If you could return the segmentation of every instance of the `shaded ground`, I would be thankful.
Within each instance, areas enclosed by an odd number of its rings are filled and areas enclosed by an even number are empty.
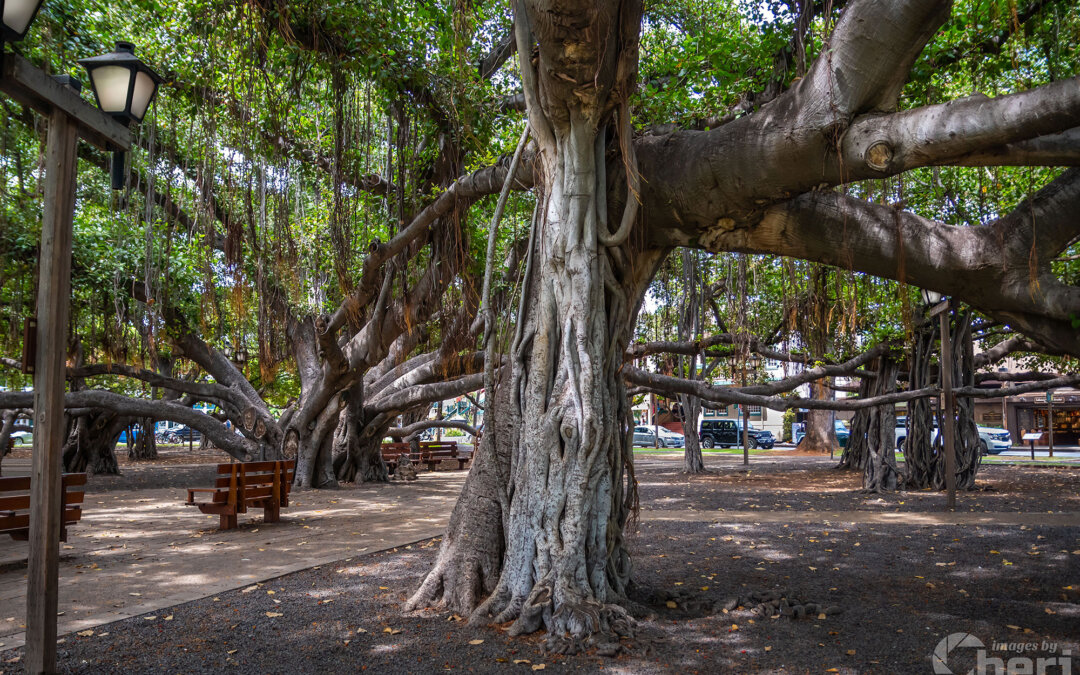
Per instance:
[[[670,510],[706,509],[699,522],[650,521],[647,509],[638,532],[629,538],[639,587],[636,598],[655,616],[639,620],[640,633],[618,657],[544,655],[540,636],[510,640],[499,626],[470,628],[445,611],[401,612],[401,603],[433,562],[436,540],[290,574],[275,580],[99,627],[90,635],[67,635],[59,646],[61,669],[66,672],[434,672],[526,672],[543,663],[545,672],[606,671],[627,673],[826,672],[930,673],[930,656],[941,639],[952,633],[969,632],[987,645],[989,658],[1016,656],[993,647],[996,643],[1037,644],[1030,656],[1050,656],[1049,645],[1080,653],[1080,530],[1034,525],[996,526],[757,523],[729,523],[717,508],[746,511],[752,504],[775,511],[878,508],[850,492],[853,479],[796,464],[752,467],[749,477],[729,462],[710,462],[720,473],[686,479],[669,461],[639,461],[643,507]],[[1013,503],[1056,511],[1075,508],[1079,470],[1030,469],[996,476],[997,467],[986,476],[1003,511]],[[842,612],[822,619],[756,616],[745,610],[722,611],[730,598],[776,588]],[[912,499],[910,494],[887,498],[888,509],[930,510],[936,498]],[[972,649],[954,653],[948,664],[957,673],[974,666]],[[0,669],[18,669],[21,651],[0,652]],[[1017,487],[1006,488],[1010,476],[1018,478]]]
[[[688,477],[680,471],[681,463],[655,460],[650,471],[638,474],[641,505],[646,509],[692,508],[704,511],[757,509],[828,510],[941,511],[945,506],[945,493],[930,491],[907,491],[882,495],[861,494],[861,473],[834,471],[835,461],[798,457],[752,459],[748,470],[732,459],[717,465],[713,473]],[[1036,513],[1080,511],[1080,467],[1039,467],[1008,465],[986,465],[979,470],[976,491],[958,493],[958,511],[1002,511]]]

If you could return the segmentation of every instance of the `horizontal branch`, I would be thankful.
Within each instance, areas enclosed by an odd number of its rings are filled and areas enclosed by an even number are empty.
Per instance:
[[[1057,81],[1026,91],[991,98],[975,95],[937,105],[930,105],[893,114],[863,116],[855,121],[844,135],[842,140],[843,170],[851,175],[826,178],[829,182],[845,182],[853,178],[892,175],[917,167],[960,163],[968,155],[1050,134],[1059,134],[1080,125],[1080,76]],[[1080,163],[1080,148],[1074,147],[1073,163]]]
[[[988,389],[977,387],[963,387],[955,390],[957,396],[977,398],[992,398],[1014,396],[1025,393],[1046,391],[1050,389],[1080,386],[1080,375],[1062,375],[1054,378],[1018,385],[1004,387],[997,389]]]
[[[372,416],[379,413],[402,412],[420,405],[427,404],[459,396],[483,388],[483,373],[477,373],[449,381],[413,386],[381,399],[377,404],[365,405],[365,413]]]
[[[246,407],[247,401],[232,389],[216,383],[190,381],[168,377],[150,370],[112,363],[114,364],[97,364],[67,369],[67,379],[109,376],[129,377],[143,381],[155,387],[160,387],[183,393],[189,393],[204,399],[214,399],[233,402],[239,406]]]
[[[213,417],[171,401],[134,398],[106,391],[90,389],[65,394],[64,408],[90,408],[110,410],[122,415],[178,422],[198,430],[207,436],[214,445],[241,461],[254,457],[258,449],[257,443],[226,429],[224,425]],[[0,409],[32,407],[33,403],[33,392],[0,392]]]
[[[404,427],[393,427],[387,430],[385,435],[396,438],[402,438],[410,436],[419,431],[430,428],[451,428],[460,429],[465,431],[474,437],[479,435],[478,430],[474,427],[463,421],[441,420],[434,420],[426,419]]]
[[[812,409],[850,411],[881,405],[891,404],[940,395],[940,389],[936,387],[893,393],[867,398],[849,398],[834,400],[749,394],[742,388],[719,387],[700,381],[694,381],[646,372],[632,366],[623,366],[623,374],[627,382],[636,387],[635,391],[648,391],[668,396],[680,394],[696,396],[706,402],[725,404],[756,405],[780,411],[791,409]]]

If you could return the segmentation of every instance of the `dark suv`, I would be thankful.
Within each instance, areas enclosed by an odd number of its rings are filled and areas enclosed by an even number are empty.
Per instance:
[[[701,422],[699,433],[700,442],[704,448],[739,446],[742,444],[741,423],[734,420],[706,420]],[[775,440],[771,432],[760,430],[750,427],[748,431],[748,443],[750,448],[758,448],[771,449],[774,445]]]

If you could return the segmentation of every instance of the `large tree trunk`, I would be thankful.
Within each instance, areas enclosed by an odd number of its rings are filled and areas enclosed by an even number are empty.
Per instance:
[[[10,439],[15,427],[15,421],[19,411],[12,409],[0,411],[0,475],[2,475],[2,462],[9,450]]]
[[[895,407],[891,404],[866,409],[864,429],[859,429],[860,424],[852,428],[849,444],[858,437],[865,439],[866,445],[863,479],[863,489],[868,492],[896,491],[902,477],[897,468],[895,460]],[[869,387],[872,396],[889,394],[895,391],[898,368],[896,361],[888,356],[882,356],[877,359],[876,376]]]
[[[133,443],[129,437],[128,452],[129,459],[136,460],[151,460],[157,458],[156,439],[154,433],[155,422],[153,418],[139,418],[139,424],[140,430]]]
[[[108,411],[93,411],[75,418],[69,432],[63,451],[63,464],[65,472],[86,472],[92,474],[103,474],[120,475],[115,448],[120,434],[129,423],[130,419]]]
[[[701,280],[698,271],[698,252],[684,249],[681,256],[684,290],[682,310],[679,323],[679,341],[687,341],[695,339],[700,334],[701,304],[700,290]],[[701,409],[701,401],[699,397],[686,394],[679,394],[678,399],[683,413],[684,453],[683,471],[688,474],[705,473],[705,468],[698,433],[698,420]],[[679,357],[680,363],[685,362],[686,378],[692,381],[697,379],[697,352],[687,357]]]
[[[335,434],[333,448],[335,477],[342,482],[387,482],[389,478],[387,467],[382,458],[381,451],[382,440],[393,420],[379,414],[376,420],[367,419],[364,412],[363,380],[350,387],[346,404],[343,407]]]
[[[939,456],[934,454],[931,444],[933,429],[933,416],[930,399],[921,398],[908,402],[907,431],[903,444],[906,473],[905,485],[910,489],[938,488],[944,484],[943,463],[939,462]],[[915,334],[910,363],[908,383],[910,389],[915,390],[931,385],[931,359],[934,353],[936,322],[929,322],[919,328]]]
[[[630,620],[618,603],[625,600],[631,571],[622,532],[636,500],[631,442],[632,418],[620,368],[644,288],[662,254],[637,251],[627,242],[637,212],[633,188],[626,202],[631,205],[613,236],[608,224],[607,147],[618,143],[624,150],[632,144],[627,107],[620,108],[620,132],[609,136],[607,126],[613,108],[612,87],[628,95],[635,68],[640,4],[624,1],[616,7],[534,4],[515,3],[519,54],[531,53],[530,29],[539,42],[541,87],[528,59],[523,60],[523,78],[532,131],[540,147],[539,217],[534,221],[515,335],[509,353],[511,374],[487,419],[506,429],[506,437],[484,437],[480,455],[486,480],[499,480],[495,440],[509,444],[511,474],[505,489],[508,508],[500,508],[506,545],[497,585],[473,617],[512,622],[509,632],[515,635],[547,627],[549,650],[574,653],[591,634],[612,642],[612,634],[629,634]],[[409,604],[413,606],[437,597],[467,609],[487,585],[468,566],[479,547],[454,532],[471,535],[480,519],[461,516],[462,504],[492,497],[467,484],[436,567]],[[583,87],[553,77],[547,64],[556,60],[571,80],[590,83]],[[480,537],[484,548],[497,551],[503,544],[490,534]],[[633,158],[626,158],[632,180],[636,180]],[[461,586],[471,576],[472,587]]]
[[[934,435],[931,423],[933,413],[928,400],[920,399],[909,404],[908,423],[908,434],[904,442],[905,462],[907,466],[907,486],[916,489],[930,488],[939,490],[945,488],[944,435],[943,409],[936,410],[938,433]],[[980,440],[974,417],[974,400],[960,397],[957,401],[954,446],[956,457],[956,489],[974,490],[976,475],[981,464]],[[966,310],[955,315],[950,323],[953,364],[953,380],[956,387],[973,386],[975,365],[971,335],[972,311]],[[913,389],[930,385],[930,363],[933,356],[941,352],[935,345],[937,321],[933,321],[916,335],[916,343],[912,358],[909,386]],[[941,386],[941,372],[938,366],[937,385]]]
[[[799,444],[799,449],[808,452],[830,453],[840,446],[835,431],[835,411],[828,410],[812,409],[807,412],[806,421],[805,436]],[[811,398],[822,400],[832,400],[835,392],[827,385],[827,381],[823,380],[811,383]]]

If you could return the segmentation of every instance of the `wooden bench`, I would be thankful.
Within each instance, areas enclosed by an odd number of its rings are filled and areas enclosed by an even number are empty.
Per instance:
[[[31,494],[31,477],[7,477],[0,479],[0,535],[7,534],[16,540],[27,540],[29,532]],[[79,521],[81,517],[85,491],[86,473],[70,473],[62,475],[62,501],[61,508],[63,515],[61,521],[60,541],[67,541],[67,525]]]
[[[412,452],[412,447],[410,443],[398,442],[382,443],[381,448],[382,457],[388,468],[388,472],[392,475],[395,471],[401,455],[409,455],[410,460],[415,464],[419,462],[420,458],[419,454]]]
[[[390,473],[394,473],[400,456],[408,454],[414,464],[426,464],[429,471],[434,471],[437,465],[444,460],[456,460],[459,465],[459,469],[463,470],[471,458],[471,451],[459,448],[456,442],[420,442],[420,453],[414,452],[410,443],[393,442],[382,444],[381,449],[383,460],[387,465]]]
[[[271,523],[280,521],[280,507],[288,507],[288,498],[294,474],[295,460],[282,461],[250,462],[221,464],[217,465],[217,476],[214,488],[189,488],[186,504],[196,506],[205,514],[220,514],[220,530],[237,528],[237,514],[248,512],[248,508],[263,508],[264,522]],[[195,502],[195,493],[211,493],[211,499],[207,502]]]
[[[444,460],[456,460],[459,465],[459,470],[464,470],[471,456],[471,451],[467,451],[458,447],[457,442],[421,442],[421,461],[428,465],[429,470],[434,471],[437,464]]]

